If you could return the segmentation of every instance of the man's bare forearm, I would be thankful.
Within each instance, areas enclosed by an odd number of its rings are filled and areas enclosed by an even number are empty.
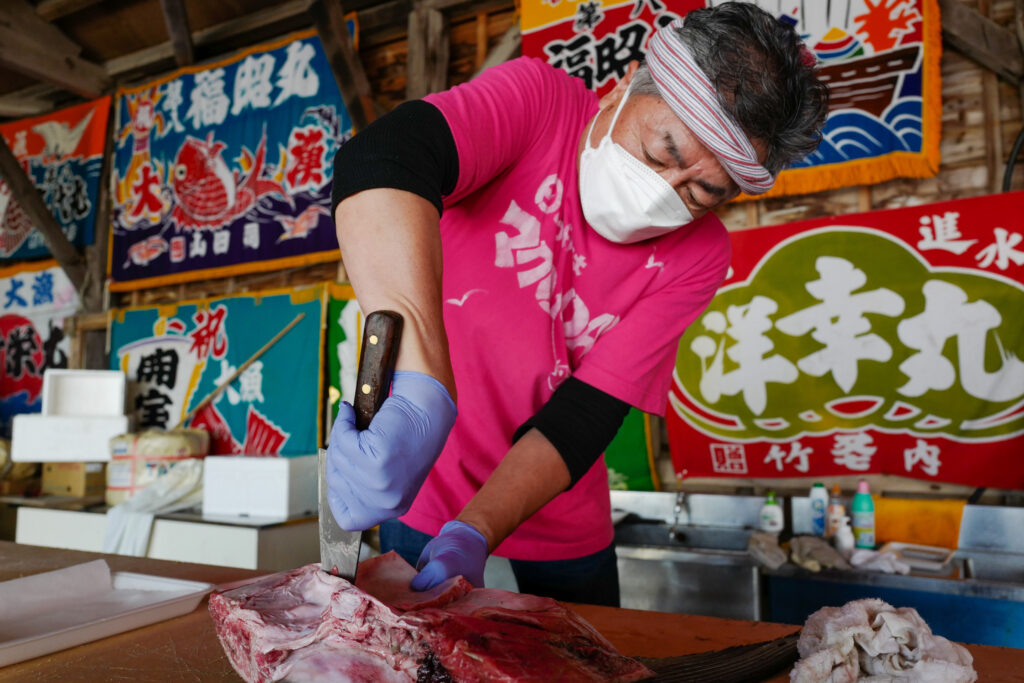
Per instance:
[[[396,369],[417,371],[434,377],[444,385],[454,401],[456,394],[442,312],[442,253],[437,210],[429,201],[415,194],[401,190],[381,188],[356,193],[339,203],[335,215],[336,229],[344,263],[361,308],[366,313],[383,309],[396,311],[404,317],[403,334]]]
[[[515,443],[489,478],[456,519],[474,526],[483,535],[491,552],[523,522],[568,487],[571,482],[569,471],[557,450],[537,429],[531,429]]]

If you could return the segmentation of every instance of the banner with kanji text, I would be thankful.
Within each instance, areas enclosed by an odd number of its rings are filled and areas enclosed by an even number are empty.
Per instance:
[[[278,290],[164,305],[116,310],[111,331],[110,368],[125,371],[130,383],[128,406],[138,428],[168,429],[176,426],[269,342],[274,342],[185,425],[205,429],[210,433],[210,454],[277,455],[304,455],[315,453],[321,442],[322,409],[323,285],[289,290]]]
[[[761,197],[810,193],[833,188],[876,183],[898,177],[932,177],[938,172],[940,159],[941,115],[941,24],[937,0],[832,0],[825,2],[782,3],[775,0],[745,0],[793,27],[817,59],[817,74],[830,90],[829,111],[819,149],[781,172],[773,189]],[[624,76],[630,61],[643,61],[652,32],[695,9],[718,6],[733,0],[524,0],[522,7],[523,55],[540,58],[576,77],[603,96]]]
[[[47,368],[67,368],[70,343],[64,332],[64,320],[77,312],[79,301],[77,291],[59,265],[53,259],[0,268],[0,437],[10,439],[13,416],[20,414],[40,412],[42,405],[43,374]]]
[[[0,133],[27,175],[39,191],[44,202],[69,240],[79,249],[93,243],[100,178],[106,143],[111,98],[109,96],[39,116],[0,124]],[[42,236],[25,213],[4,178],[0,176],[0,260],[18,260],[45,257],[51,255]]]
[[[340,258],[329,207],[334,153],[352,134],[352,124],[318,37],[312,32],[305,32],[277,42],[254,47],[221,62],[182,69],[162,79],[117,92],[116,145],[112,183],[113,208],[109,267],[114,291],[296,266]]]
[[[680,342],[666,421],[673,461],[678,477],[817,477],[879,473],[976,486],[1024,489],[1024,240],[1024,191],[822,219],[732,232],[732,271],[704,314],[691,325]]]

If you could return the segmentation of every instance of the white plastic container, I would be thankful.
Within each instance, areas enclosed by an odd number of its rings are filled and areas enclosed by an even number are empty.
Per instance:
[[[126,375],[122,371],[48,369],[44,372],[41,415],[82,416],[123,416],[125,411]]]
[[[129,431],[129,419],[126,415],[108,416],[77,416],[30,414],[15,415],[13,421],[11,447],[11,459],[16,462],[106,462],[110,460],[110,438]]]
[[[824,537],[826,534],[826,526],[828,502],[829,499],[828,492],[823,483],[815,483],[812,487],[810,493],[811,523],[811,531],[815,536]]]
[[[782,531],[784,524],[784,514],[782,509],[776,500],[774,492],[769,491],[766,502],[760,510],[759,523],[761,530],[771,533],[778,533]]]
[[[284,519],[307,512],[316,512],[318,507],[317,466],[319,461],[316,455],[291,457],[263,456],[206,456],[204,463],[203,500],[202,510],[204,517],[260,517]]]
[[[854,550],[855,542],[853,531],[850,525],[850,518],[847,516],[843,516],[835,533],[834,540],[835,546],[837,551],[844,559],[849,560]]]

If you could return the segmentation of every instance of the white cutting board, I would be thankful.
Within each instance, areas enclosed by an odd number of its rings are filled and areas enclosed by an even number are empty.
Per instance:
[[[0,583],[0,667],[85,643],[189,613],[194,610],[205,595],[213,588],[212,584],[126,572],[111,572],[104,559]]]

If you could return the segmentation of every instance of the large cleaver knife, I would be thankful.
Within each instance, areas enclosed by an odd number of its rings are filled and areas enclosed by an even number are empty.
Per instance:
[[[399,313],[382,310],[371,313],[366,317],[357,375],[356,389],[353,404],[357,430],[366,429],[388,395],[399,347],[403,320]],[[355,583],[363,531],[348,532],[339,527],[329,506],[327,481],[325,476],[326,450],[319,449],[319,525],[321,564],[322,570]]]

